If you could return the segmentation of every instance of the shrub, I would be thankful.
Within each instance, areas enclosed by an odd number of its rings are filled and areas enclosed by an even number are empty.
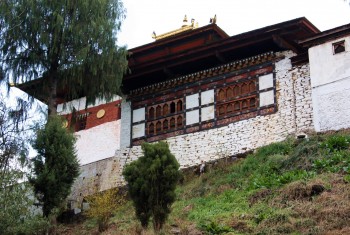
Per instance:
[[[346,135],[336,134],[338,135],[333,135],[328,137],[323,143],[322,141],[321,147],[325,148],[326,149],[330,152],[332,152],[342,150],[349,148],[350,142],[350,136]]]
[[[39,130],[33,147],[38,152],[37,156],[33,159],[35,177],[30,178],[30,182],[33,186],[35,192],[38,196],[38,200],[43,203],[43,214],[47,217],[55,207],[59,207],[69,194],[72,185],[79,172],[79,165],[74,147],[75,141],[74,135],[63,128],[61,117],[50,117],[44,128]]]
[[[170,208],[175,199],[175,189],[180,176],[179,165],[176,159],[169,149],[167,144],[164,142],[160,142],[155,144],[150,144],[146,143],[142,144],[142,148],[144,155],[137,160],[126,166],[122,173],[128,183],[128,188],[130,196],[133,201],[136,211],[136,215],[143,227],[147,227],[150,217],[153,217],[153,226],[156,231],[160,231],[170,212]]]
[[[96,219],[98,224],[99,230],[99,232],[102,232],[107,229],[108,221],[112,216],[114,211],[118,209],[120,205],[124,202],[124,198],[123,195],[118,195],[118,190],[119,189],[115,188],[113,189],[102,192],[97,193],[87,198],[87,202],[89,203],[90,208],[85,212],[86,216],[92,218]]]
[[[204,224],[200,226],[202,230],[206,231],[209,234],[224,234],[230,232],[232,232],[232,229],[228,226],[218,224],[212,221],[213,222],[207,223],[209,224]]]

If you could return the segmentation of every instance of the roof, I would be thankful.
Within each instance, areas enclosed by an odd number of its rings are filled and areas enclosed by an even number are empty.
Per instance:
[[[272,51],[292,50],[297,54],[307,53],[307,49],[298,44],[299,40],[313,36],[320,32],[314,25],[303,17],[269,26],[247,32],[229,37],[222,29],[215,24],[211,24],[203,27],[181,33],[165,39],[156,41],[130,50],[129,65],[131,73],[126,75],[123,80],[123,88],[126,93],[138,88],[165,81],[170,79],[224,64],[233,61]]]
[[[301,40],[317,35],[321,32],[310,22],[303,17],[232,36],[227,35],[221,28],[214,23],[201,27],[169,34],[165,37],[160,38],[154,42],[130,49],[128,58],[130,73],[124,76],[122,87],[124,93],[129,94],[133,90],[137,89],[161,82],[168,81],[172,79],[201,71],[235,61],[261,54],[286,50],[293,50],[298,56],[307,53],[307,48],[298,43]],[[33,81],[17,86],[34,97],[43,101],[42,92],[38,88],[43,87],[41,79]],[[58,98],[63,97],[64,89],[58,93]]]
[[[346,24],[335,28],[324,31],[312,36],[305,39],[299,41],[299,44],[303,46],[304,47],[311,47],[324,43],[328,41],[334,40],[338,38],[346,36],[350,34],[350,24]]]

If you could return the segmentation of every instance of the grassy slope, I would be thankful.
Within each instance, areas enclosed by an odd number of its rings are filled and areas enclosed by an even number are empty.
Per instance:
[[[222,161],[199,177],[192,174],[185,175],[185,181],[178,189],[178,200],[174,203],[172,212],[164,230],[164,234],[171,234],[175,232],[179,234],[350,234],[350,167],[350,135],[346,133],[339,133],[334,135],[314,135],[306,140],[295,140],[291,139],[261,148],[244,159],[240,159],[232,163]],[[141,229],[134,217],[132,206],[129,201],[119,209],[111,220],[110,229],[104,234],[140,234]],[[75,234],[74,230],[79,230],[78,234],[90,234],[96,230],[96,223],[88,219],[85,223],[68,227],[61,227],[61,233]],[[151,229],[142,234],[153,234]]]

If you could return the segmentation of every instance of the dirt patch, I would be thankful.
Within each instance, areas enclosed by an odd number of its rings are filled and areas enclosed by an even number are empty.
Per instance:
[[[280,208],[292,208],[292,215],[291,215],[293,227],[293,231],[298,231],[304,234],[350,234],[349,230],[350,228],[350,187],[343,179],[343,175],[332,174],[334,175],[328,176],[327,182],[317,179],[307,183],[300,182],[296,182],[286,186],[280,191],[280,195],[274,198],[270,203],[270,205]],[[325,185],[328,185],[329,189],[325,190]]]
[[[249,205],[251,206],[260,201],[264,201],[269,196],[273,193],[273,191],[269,189],[264,189],[257,191],[257,192],[250,196],[248,200],[249,200]]]

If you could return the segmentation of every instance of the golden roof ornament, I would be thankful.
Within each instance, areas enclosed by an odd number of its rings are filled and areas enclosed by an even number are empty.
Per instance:
[[[192,30],[198,28],[198,22],[195,22],[195,19],[191,19],[191,23],[189,24],[188,25],[187,15],[185,15],[183,20],[183,24],[182,24],[181,28],[174,30],[163,34],[157,35],[154,31],[152,34],[152,38],[156,40],[159,40],[165,38],[181,33],[185,31]]]
[[[210,18],[210,22],[208,23],[215,24],[216,24],[217,19],[216,14],[215,14],[213,18]]]

